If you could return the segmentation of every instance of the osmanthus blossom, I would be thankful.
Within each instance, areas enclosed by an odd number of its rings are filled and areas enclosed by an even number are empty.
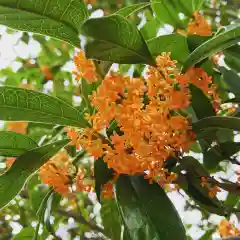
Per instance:
[[[156,67],[148,66],[146,79],[142,77],[138,78],[133,78],[112,72],[105,77],[97,89],[89,98],[96,110],[94,114],[90,115],[86,115],[86,119],[91,123],[92,127],[87,128],[80,132],[73,128],[69,129],[68,136],[72,139],[72,143],[79,148],[84,148],[96,161],[102,157],[109,167],[115,171],[116,175],[125,174],[132,175],[141,174],[145,174],[145,178],[151,182],[156,181],[162,186],[171,183],[176,180],[177,174],[169,172],[164,167],[165,162],[171,156],[175,156],[189,151],[190,145],[195,141],[195,135],[192,130],[189,116],[182,116],[179,110],[185,110],[190,105],[191,99],[191,94],[189,88],[189,84],[193,84],[202,90],[211,101],[217,113],[220,106],[220,101],[211,77],[201,68],[191,68],[185,73],[180,73],[176,66],[176,61],[171,60],[170,53],[164,53],[156,58]],[[80,52],[74,59],[78,71],[77,80],[85,76],[85,78],[89,83],[96,82],[99,77],[92,61],[85,58],[84,53]],[[107,138],[100,134],[101,130],[108,128],[113,121],[116,122],[119,130],[114,132],[111,137]],[[103,189],[104,195],[111,194],[113,180],[105,185]],[[214,188],[209,195],[214,196],[218,190]]]
[[[240,229],[234,226],[234,224],[230,223],[227,219],[223,219],[223,221],[222,219],[218,226],[218,231],[221,237],[227,237],[240,236]]]

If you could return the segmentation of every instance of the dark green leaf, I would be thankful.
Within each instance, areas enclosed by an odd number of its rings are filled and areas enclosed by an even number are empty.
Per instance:
[[[177,239],[179,240],[186,239],[185,230],[178,214],[176,210],[164,191],[160,186],[155,183],[150,185],[143,177],[134,177],[120,176],[120,178],[116,181],[115,194],[118,206],[124,225],[129,237],[134,240],[141,239],[165,239],[172,240]]]
[[[10,87],[0,87],[0,120],[13,121],[29,121],[46,123],[51,124],[67,125],[79,127],[84,127],[88,124],[81,112],[78,111],[70,105],[59,99],[32,90]]]
[[[234,71],[230,70],[225,69],[227,68],[221,67],[219,69],[223,75],[224,81],[227,85],[230,91],[235,94],[238,95],[240,95],[240,78],[238,74]]]
[[[94,167],[95,185],[95,189],[97,196],[97,197],[100,203],[101,197],[101,189],[103,185],[113,178],[113,170],[108,168],[107,164],[100,158],[94,162]]]
[[[132,14],[150,5],[150,3],[140,3],[136,4],[133,4],[120,9],[121,10],[119,10],[114,14],[120,15],[124,17],[128,17]]]
[[[231,28],[215,36],[209,40],[205,42],[198,47],[191,53],[187,59],[184,64],[183,71],[186,71],[189,67],[193,66],[199,62],[211,56],[216,53],[228,48],[236,44],[240,41],[240,25],[238,24],[234,24],[236,25],[231,25]]]
[[[107,17],[91,19],[87,20],[83,25],[82,30],[83,34],[89,37],[91,41],[86,45],[86,53],[87,57],[100,60],[106,61],[110,61],[118,63],[145,63],[149,64],[154,65],[154,61],[151,56],[148,49],[146,44],[136,26],[132,23],[123,17],[119,15],[114,14]]]
[[[117,205],[115,200],[111,200],[105,199],[102,201],[101,208],[101,216],[104,228],[105,231],[108,237],[113,240],[117,240],[121,239],[121,222],[119,214]]]
[[[220,143],[220,144],[213,147],[206,152],[205,151],[203,161],[205,166],[209,169],[214,169],[219,163],[220,162],[224,160],[228,160],[231,156],[235,154],[239,151],[240,151],[240,143],[236,142],[223,142],[225,143]]]
[[[199,46],[208,40],[212,38],[208,36],[192,35],[190,35],[187,37],[187,41],[189,49],[192,52],[193,51]]]
[[[213,130],[216,129],[229,129],[233,130],[240,131],[240,118],[234,117],[230,117],[212,116],[214,117],[210,117],[204,118],[193,124],[193,131],[198,134],[202,131],[208,132]]]
[[[24,135],[17,133],[14,132],[0,131],[0,155],[3,156],[12,157],[16,157],[31,149],[35,148],[38,146],[36,142],[35,142],[30,138]]]
[[[78,47],[80,46],[79,37],[79,30],[81,26],[83,21],[88,17],[88,11],[84,3],[80,0],[54,0],[50,1],[12,0],[0,0],[0,11],[1,15],[0,20],[0,24],[5,25],[12,28],[29,32],[33,32],[49,36],[66,41]]]
[[[190,85],[191,97],[192,95],[191,102],[192,106],[198,119],[201,119],[205,117],[215,116],[216,114],[210,101],[206,95],[202,91],[202,90],[193,85]]]
[[[183,36],[178,34],[171,34],[169,35],[165,35],[154,38],[147,41],[148,46],[150,51],[153,56],[157,56],[161,54],[163,52],[171,52],[171,58],[178,61],[178,62],[183,63],[186,59],[189,54],[188,46],[186,37]],[[181,49],[181,51],[178,50]]]
[[[28,228],[23,228],[19,233],[12,238],[12,240],[32,240],[35,232],[34,228],[30,227],[26,227]]]
[[[36,170],[37,170],[63,147],[70,141],[68,140],[61,140],[41,147],[30,150],[19,157],[16,160],[10,169],[2,175],[0,177],[0,210],[6,205],[20,192],[23,187],[25,183]]]

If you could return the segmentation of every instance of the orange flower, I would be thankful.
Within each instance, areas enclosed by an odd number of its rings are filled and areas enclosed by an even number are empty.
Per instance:
[[[209,22],[208,24],[204,17],[197,12],[194,12],[193,14],[194,20],[191,22],[189,22],[187,31],[189,35],[198,34],[196,35],[205,36],[211,36],[212,34],[211,24],[210,26]]]
[[[55,191],[63,195],[67,195],[71,193],[70,189],[69,188],[71,171],[73,170],[73,166],[71,162],[69,161],[69,157],[67,153],[64,151],[62,151],[58,153],[41,167],[40,170],[40,177],[43,183],[51,186],[54,187]]]
[[[7,129],[8,131],[12,131],[18,133],[24,134],[25,135],[27,131],[27,127],[28,123],[26,122],[8,122],[7,125]]]
[[[74,62],[77,69],[76,71],[73,71],[73,73],[76,77],[76,80],[80,80],[81,78],[85,78],[88,82],[92,83],[97,81],[98,80],[98,76],[96,72],[96,69],[94,63],[91,59],[86,59],[84,52],[82,50],[78,52],[78,53],[74,58]]]
[[[227,237],[236,236],[240,236],[240,229],[238,229],[232,224],[228,221],[228,220],[225,219],[221,220],[221,221],[218,226],[218,231],[221,237]]]
[[[9,158],[8,157],[5,163],[7,168],[10,168],[14,162],[15,162],[16,158],[12,157]]]
[[[87,180],[86,178],[86,174],[84,169],[83,168],[79,168],[78,171],[76,178],[76,188],[78,192],[89,192],[93,191],[93,184],[91,180]]]
[[[214,186],[214,187],[209,189],[209,195],[211,198],[215,197],[218,192],[221,192],[221,190],[218,186]]]
[[[207,177],[201,177],[201,186],[204,187],[207,185]]]
[[[74,146],[74,145],[78,145],[79,135],[75,128],[67,128],[67,136],[71,139],[71,143],[70,144]]]
[[[51,72],[51,68],[47,65],[43,65],[45,66],[41,66],[40,69],[43,75],[46,80],[52,80],[54,77],[53,73]]]

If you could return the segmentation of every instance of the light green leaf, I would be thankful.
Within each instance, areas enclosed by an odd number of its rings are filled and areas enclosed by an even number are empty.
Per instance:
[[[77,110],[70,105],[59,99],[32,90],[10,87],[0,87],[0,120],[11,121],[28,121],[45,123],[52,124],[57,124],[67,126],[85,127],[88,124],[81,112]]]
[[[23,187],[25,183],[36,170],[37,170],[63,147],[70,141],[68,140],[61,140],[44,146],[33,149],[29,151],[18,157],[10,169],[2,175],[0,177],[0,210],[5,206],[20,192]]]
[[[187,59],[184,64],[183,71],[186,71],[189,67],[193,66],[206,58],[211,56],[216,53],[228,48],[236,44],[240,41],[240,24],[234,24],[236,25],[231,25],[227,30],[215,36],[209,40],[205,42],[198,47],[191,53]]]
[[[171,58],[178,61],[178,62],[183,63],[186,59],[189,54],[189,52],[187,42],[187,38],[181,35],[177,34],[172,34],[168,35],[165,35],[154,38],[147,41],[147,43],[149,50],[153,56],[157,56],[161,54],[163,52],[171,52]],[[181,49],[181,51],[178,50]]]
[[[34,228],[30,227],[26,227],[28,228],[23,228],[19,233],[12,238],[12,240],[32,240],[35,232]]]
[[[120,15],[124,17],[128,17],[132,14],[150,5],[150,3],[137,3],[139,4],[134,4],[127,6],[123,8],[122,8],[113,14],[115,14]]]
[[[183,13],[187,15],[189,14],[188,10],[181,4],[179,0],[170,0],[172,1],[166,0],[152,0],[152,8],[158,20],[162,22],[164,24],[166,23],[171,25],[177,28],[184,28],[185,25],[186,27],[186,21],[184,24],[184,20],[180,20],[178,13]]]
[[[116,182],[115,190],[115,194],[120,214],[129,239],[135,240],[142,239],[152,239],[156,240],[167,239],[176,239],[181,240],[186,239],[185,231],[184,227],[176,210],[164,191],[157,183],[150,184],[142,177],[138,177],[120,176]]]
[[[86,46],[86,53],[87,57],[104,61],[110,61],[118,63],[132,64],[137,63],[144,63],[154,65],[154,61],[149,51],[145,42],[140,33],[135,25],[123,17],[119,15],[114,14],[106,17],[90,19],[86,21],[83,25],[82,29],[82,33],[89,38],[89,42]]]
[[[52,1],[45,0],[41,1],[23,0],[0,0],[0,24],[19,30],[37,33],[50,36],[70,43],[78,47],[80,44],[78,34],[79,36],[79,30],[83,22],[88,16],[88,11],[84,3],[80,0],[50,0]]]
[[[3,156],[12,157],[16,157],[31,149],[35,148],[38,146],[36,142],[35,142],[30,138],[24,135],[17,133],[14,132],[0,131],[0,155]]]

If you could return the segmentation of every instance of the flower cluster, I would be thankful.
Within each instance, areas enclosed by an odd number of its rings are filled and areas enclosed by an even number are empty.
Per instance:
[[[210,36],[212,35],[212,31],[211,26],[205,19],[202,15],[197,12],[194,12],[193,14],[194,20],[188,24],[188,28],[187,31],[189,35],[198,34],[196,35],[205,36]]]
[[[227,237],[236,236],[240,236],[240,229],[237,228],[227,220],[226,219],[222,219],[218,227],[218,231],[221,237]]]
[[[72,131],[69,135],[72,139],[72,142],[84,148],[96,159],[102,157],[109,167],[114,169],[117,174],[127,174],[131,175],[147,173],[147,178],[153,179],[162,185],[176,180],[176,174],[170,173],[164,168],[165,161],[171,156],[180,154],[189,150],[189,147],[194,138],[189,119],[180,114],[180,110],[184,110],[190,105],[190,97],[189,84],[193,84],[202,89],[207,96],[218,104],[215,88],[210,77],[201,68],[193,68],[189,70],[184,74],[180,74],[176,66],[176,62],[171,60],[170,54],[164,53],[156,58],[157,67],[148,66],[146,79],[142,78],[132,78],[112,72],[103,79],[101,84],[98,88],[90,97],[92,104],[96,110],[95,114],[86,117],[92,124],[92,128],[86,128],[80,137]],[[110,138],[103,136],[98,133],[104,129],[110,127],[115,123],[118,127]],[[85,68],[81,68],[82,53],[75,58],[75,63],[78,63],[77,68],[84,70],[79,74],[83,77]],[[92,82],[92,78],[88,81]]]

